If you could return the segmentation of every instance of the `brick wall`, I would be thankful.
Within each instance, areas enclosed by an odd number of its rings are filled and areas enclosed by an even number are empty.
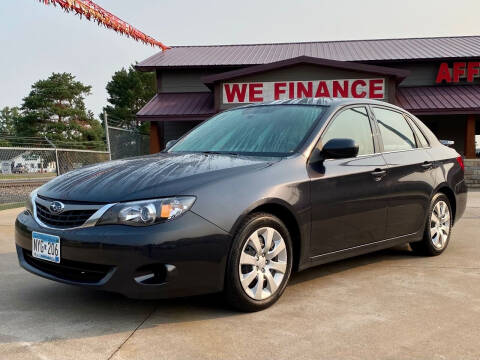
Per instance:
[[[480,188],[480,159],[464,159],[465,167],[465,179],[468,187],[471,188]]]

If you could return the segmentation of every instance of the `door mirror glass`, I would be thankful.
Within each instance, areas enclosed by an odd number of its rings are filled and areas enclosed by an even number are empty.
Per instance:
[[[171,140],[166,143],[165,151],[166,150],[167,150],[177,143],[178,141],[176,138],[175,140]]]
[[[359,147],[353,139],[345,138],[335,138],[330,140],[322,147],[321,153],[324,159],[337,159],[357,157],[359,151]]]

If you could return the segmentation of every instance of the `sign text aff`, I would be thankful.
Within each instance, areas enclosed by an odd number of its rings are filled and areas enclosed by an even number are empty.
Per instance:
[[[480,62],[474,61],[476,62],[453,62],[451,69],[448,63],[444,62],[440,64],[436,79],[436,83],[440,83],[444,82],[449,83],[458,83],[465,79],[470,83],[480,76]]]

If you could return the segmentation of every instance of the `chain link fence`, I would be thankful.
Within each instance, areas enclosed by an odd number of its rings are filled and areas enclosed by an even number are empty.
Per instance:
[[[136,129],[129,129],[120,120],[112,120],[112,126],[106,121],[106,143],[102,141],[77,142],[59,141],[53,142],[47,138],[31,137],[17,137],[6,134],[0,134],[0,210],[23,205],[30,192],[57,176],[81,167],[110,160],[114,160],[149,154],[149,135],[141,133]]]
[[[127,129],[115,126],[108,125],[110,148],[112,160],[121,159],[136,156],[146,155],[149,154],[149,135],[143,134],[135,130]]]
[[[0,210],[17,206],[23,204],[30,192],[57,176],[77,168],[109,160],[110,154],[105,151],[57,148],[5,146],[7,147],[0,147]]]

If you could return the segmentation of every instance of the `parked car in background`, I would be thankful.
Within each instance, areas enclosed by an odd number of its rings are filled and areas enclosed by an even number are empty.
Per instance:
[[[29,172],[27,167],[26,167],[22,164],[18,164],[13,167],[12,172],[14,174],[22,174],[27,173]]]
[[[419,254],[435,256],[446,250],[454,224],[464,213],[467,195],[462,158],[454,149],[444,146],[422,122],[401,108],[379,101],[343,99],[302,99],[250,105],[223,112],[198,126],[165,151],[156,155],[108,162],[75,170],[52,180],[32,193],[26,209],[16,220],[16,247],[21,266],[33,273],[52,280],[93,288],[118,292],[134,298],[161,298],[218,292],[223,291],[231,305],[245,311],[261,310],[275,303],[283,293],[292,272],[329,262],[401,244],[408,244]]]

